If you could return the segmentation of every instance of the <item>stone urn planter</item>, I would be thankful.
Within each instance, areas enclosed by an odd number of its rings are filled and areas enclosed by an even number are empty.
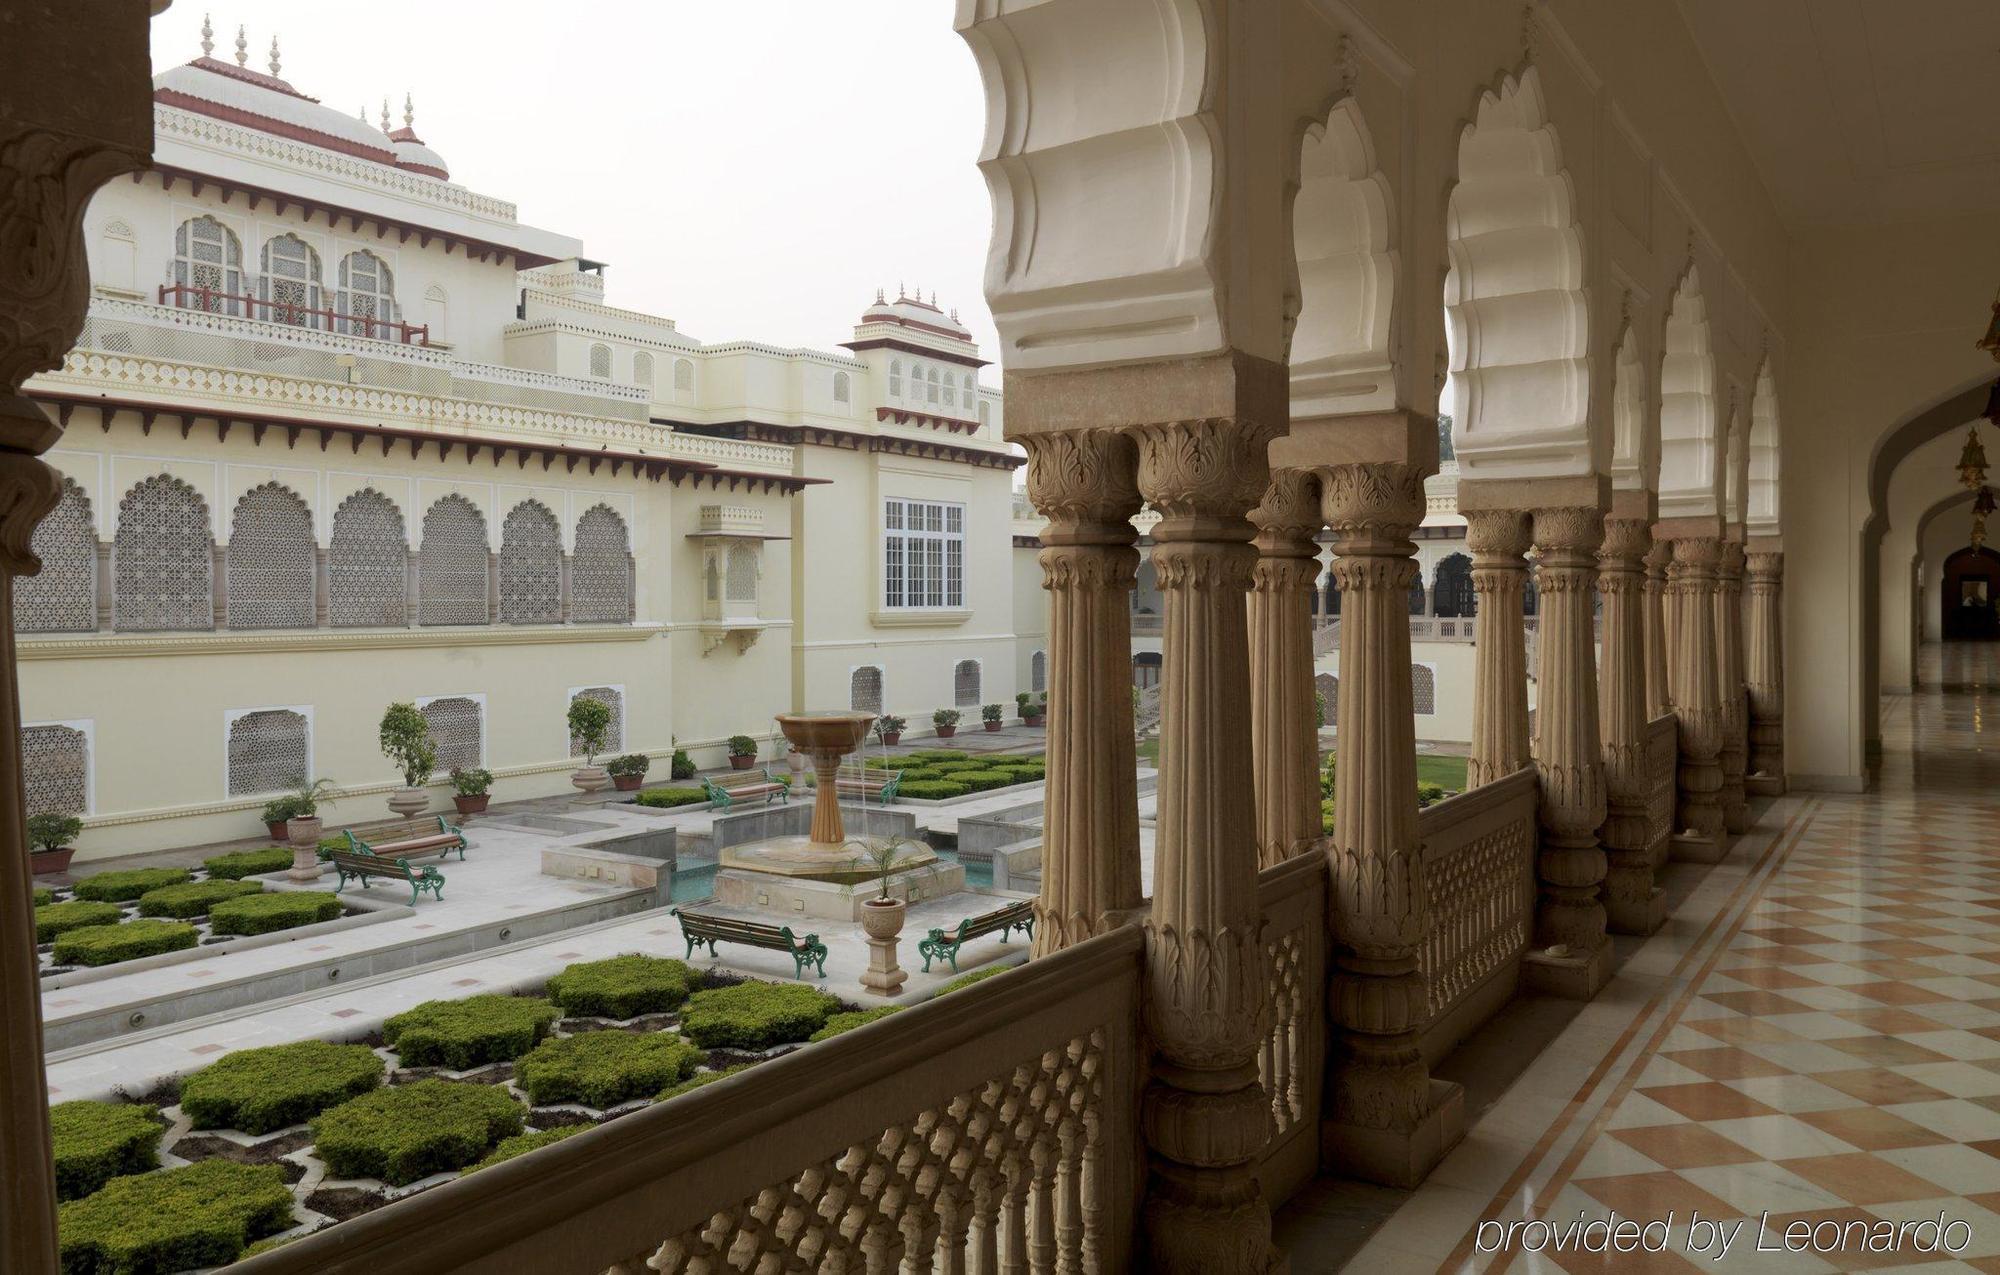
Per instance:
[[[487,809],[490,801],[490,793],[467,795],[454,795],[454,804],[457,812],[462,818],[484,813]]]
[[[425,811],[429,804],[428,794],[422,788],[406,787],[391,794],[387,801],[388,808],[400,818],[409,819]]]
[[[902,899],[874,897],[864,901],[861,911],[861,921],[870,953],[869,967],[861,976],[860,982],[869,992],[884,996],[894,996],[907,980],[908,974],[898,963],[897,940],[905,922],[906,904]]]
[[[323,869],[318,859],[318,847],[323,834],[323,822],[317,815],[291,818],[284,826],[293,854],[293,863],[287,875],[290,880],[301,882],[316,881],[322,874]]]
[[[603,767],[592,765],[579,768],[571,776],[571,784],[584,793],[594,793],[610,785],[610,777]]]

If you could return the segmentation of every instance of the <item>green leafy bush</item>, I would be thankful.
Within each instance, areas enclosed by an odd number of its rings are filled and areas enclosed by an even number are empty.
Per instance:
[[[866,760],[865,767],[873,769],[906,771],[915,768],[923,768],[929,765],[928,761],[922,760],[917,753],[908,755],[870,758]]]
[[[990,764],[985,761],[966,758],[957,759],[940,759],[929,763],[928,768],[940,775],[953,775],[962,771],[985,769]]]
[[[209,912],[212,933],[232,935],[259,935],[335,919],[343,915],[344,905],[334,894],[329,892],[308,891],[248,895],[216,903]]]
[[[311,1122],[317,1156],[326,1163],[330,1175],[339,1178],[376,1178],[398,1187],[438,1173],[461,1168],[480,1161],[500,1139],[522,1133],[523,1110],[504,1087],[429,1079],[413,1084],[380,1088],[319,1115]]]
[[[493,1166],[555,1142],[560,1141],[593,1127],[587,1125],[570,1125],[515,1135],[502,1139],[487,1156],[465,1171],[470,1173]]]
[[[494,778],[490,770],[483,768],[470,768],[452,767],[449,776],[455,795],[469,797],[489,794]]]
[[[141,896],[137,907],[141,916],[156,916],[186,919],[208,914],[213,906],[225,900],[259,893],[264,889],[261,882],[218,879],[163,887]]]
[[[1417,788],[1417,798],[1419,808],[1423,808],[1445,799],[1446,791],[1443,786],[1435,783],[1418,783]]]
[[[681,1033],[703,1048],[760,1049],[783,1043],[802,1041],[825,1025],[827,1018],[842,1007],[835,997],[801,984],[776,984],[752,981],[728,987],[694,992],[682,1012]]]
[[[37,905],[35,912],[36,942],[40,944],[50,942],[60,934],[86,927],[114,926],[122,919],[123,913],[118,904],[73,900],[68,902]]]
[[[265,825],[283,825],[293,818],[302,816],[304,812],[301,797],[297,794],[283,794],[268,801],[262,809],[259,818]]]
[[[249,1049],[231,1053],[185,1080],[180,1104],[197,1129],[234,1128],[255,1136],[304,1122],[318,1113],[378,1087],[385,1068],[382,1059],[365,1045],[309,1040],[282,1045]]]
[[[637,1034],[623,1031],[597,1031],[546,1041],[516,1063],[515,1082],[537,1105],[573,1101],[601,1110],[658,1092],[662,1087],[689,1077],[705,1059],[701,1050],[670,1033]]]
[[[985,791],[1010,785],[1019,781],[1013,774],[1005,770],[988,768],[953,772],[950,776],[950,782],[963,785],[971,791]]]
[[[292,865],[293,853],[288,847],[273,846],[268,848],[230,853],[205,860],[203,865],[211,879],[217,878],[234,880],[286,870]]]
[[[944,772],[928,767],[908,767],[900,770],[901,782],[906,785],[911,782],[927,782],[934,781],[944,778]]]
[[[727,749],[729,757],[756,757],[758,750],[758,744],[755,739],[747,735],[731,735],[728,741]]]
[[[51,904],[54,900],[53,890],[45,888],[34,888],[32,892],[33,896],[33,905],[37,908]]]
[[[737,1064],[726,1068],[698,1073],[691,1077],[661,1091],[657,1096],[657,1101],[665,1101],[702,1087],[746,1069],[751,1064]]]
[[[1046,778],[1046,772],[1042,767],[1006,766],[994,768],[1008,775],[1011,783],[1017,784],[1039,782]]]
[[[192,873],[187,869],[160,868],[104,872],[84,879],[75,886],[74,892],[77,897],[94,901],[121,902],[134,901],[152,890],[189,881]]]
[[[382,752],[402,775],[406,787],[422,787],[434,772],[437,764],[436,748],[430,734],[429,723],[413,702],[395,702],[387,707],[379,725],[378,741]]]
[[[25,825],[27,838],[32,848],[42,851],[56,851],[70,845],[82,831],[82,820],[75,816],[51,813],[44,813],[28,817]]]
[[[972,790],[965,785],[947,780],[905,781],[898,789],[898,797],[924,800],[941,800],[965,795]]]
[[[385,1021],[384,1041],[396,1049],[404,1066],[443,1066],[457,1070],[518,1058],[545,1037],[560,1012],[548,1000],[485,993],[457,1000],[428,1001]]]
[[[57,965],[102,966],[196,946],[200,938],[194,927],[183,922],[155,919],[142,919],[120,924],[85,927],[67,932],[56,938],[52,958]]]
[[[145,1275],[227,1265],[239,1257],[247,1242],[292,1226],[294,1198],[277,1165],[254,1166],[216,1158],[156,1173],[116,1178],[90,1197],[63,1204],[59,1212],[62,1275]]]
[[[945,761],[960,761],[969,760],[970,754],[963,750],[947,749],[918,750],[907,755],[910,758],[920,760],[928,764]]]
[[[706,801],[706,793],[700,788],[660,787],[640,790],[634,797],[634,804],[655,808],[671,808]]]
[[[626,1019],[642,1014],[671,1011],[687,999],[695,973],[682,961],[629,953],[601,961],[573,964],[548,980],[547,995],[568,1015]]]
[[[670,763],[669,778],[678,781],[693,778],[697,772],[697,768],[687,751],[675,747]]]
[[[159,1166],[157,1151],[164,1130],[152,1106],[79,1100],[58,1104],[50,1109],[58,1199],[71,1200],[90,1195],[114,1177],[147,1172]]]
[[[651,758],[644,754],[630,753],[612,758],[605,766],[606,772],[615,778],[643,777],[650,768]]]
[[[814,1042],[828,1039],[899,1011],[902,1006],[888,1005],[865,1010],[837,1012],[831,1015],[822,1028],[812,1034],[808,1039]]]
[[[1015,967],[1011,965],[992,965],[954,979],[940,986],[936,994],[941,996],[953,992],[958,991],[989,978],[1002,974]]]

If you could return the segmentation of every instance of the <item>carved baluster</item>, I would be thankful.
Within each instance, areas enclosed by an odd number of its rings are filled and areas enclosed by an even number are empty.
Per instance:
[[[1081,1197],[1082,1163],[1084,1136],[1078,1121],[1073,1118],[1065,1118],[1058,1127],[1060,1154],[1057,1166],[1055,1219],[1057,1256],[1056,1270],[1062,1275],[1081,1275],[1084,1226]]]
[[[1318,731],[1314,695],[1311,606],[1317,570],[1317,532],[1322,524],[1316,481],[1308,470],[1275,470],[1262,502],[1249,516],[1258,529],[1249,615],[1252,735],[1259,867],[1269,867],[1309,850],[1320,835]]]
[[[1664,895],[1656,890],[1651,856],[1650,773],[1647,754],[1647,715],[1645,710],[1644,557],[1652,547],[1650,521],[1641,508],[1635,516],[1613,516],[1606,521],[1604,544],[1598,555],[1598,588],[1603,604],[1602,654],[1599,659],[1599,716],[1607,805],[1602,834],[1607,863],[1604,904],[1609,927],[1620,933],[1651,934],[1664,920]],[[1615,499],[1644,506],[1646,492],[1618,492]]]
[[[942,1190],[937,1205],[939,1225],[936,1268],[943,1275],[968,1275],[972,1211],[968,1188],[955,1182]]]
[[[999,1275],[999,1251],[1001,1195],[990,1168],[983,1167],[975,1172],[969,1248],[969,1267],[977,1275]],[[982,1158],[990,1157],[994,1150],[989,1146],[980,1148]]]
[[[1785,789],[1784,744],[1782,585],[1784,557],[1772,540],[1751,540],[1747,557],[1749,625],[1746,677],[1749,701],[1748,767],[1765,795],[1780,795]]]
[[[1724,540],[1717,572],[1715,612],[1718,694],[1722,716],[1722,733],[1718,756],[1723,778],[1719,798],[1723,813],[1725,831],[1733,835],[1747,831],[1751,825],[1745,795],[1747,751],[1747,718],[1745,700],[1742,628],[1742,597],[1745,562],[1744,546],[1738,539]]]
[[[1670,692],[1679,722],[1679,804],[1676,823],[1683,833],[1674,840],[1674,856],[1715,862],[1724,852],[1722,811],[1717,798],[1722,781],[1719,757],[1723,725],[1718,693],[1715,648],[1715,573],[1721,556],[1718,537],[1694,535],[1674,539],[1669,581],[1670,617]]]
[[[1468,510],[1468,546],[1474,553],[1472,575],[1478,611],[1472,737],[1468,758],[1468,788],[1495,782],[1530,764],[1523,595],[1528,571],[1525,554],[1531,542],[1526,514],[1509,510]]]
[[[1009,1146],[1004,1156],[1001,1167],[1005,1182],[999,1244],[999,1275],[1028,1275],[1028,1201],[1032,1170],[1021,1147]]]
[[[1668,634],[1666,606],[1668,569],[1673,555],[1672,541],[1662,538],[1653,538],[1645,555],[1644,604],[1644,646],[1646,714],[1650,721],[1672,711],[1668,672],[1668,654],[1671,644]]]
[[[1057,1262],[1056,1203],[1057,1149],[1047,1132],[1035,1137],[1029,1148],[1032,1166],[1031,1202],[1032,1206],[1029,1228],[1029,1266],[1038,1275],[1053,1275]]]
[[[1082,1224],[1081,1269],[1085,1275],[1103,1275],[1105,1268],[1103,1255],[1104,1239],[1104,1213],[1102,1187],[1105,1170],[1101,1118],[1095,1107],[1086,1110],[1083,1117],[1084,1138],[1080,1177],[1080,1205]]]

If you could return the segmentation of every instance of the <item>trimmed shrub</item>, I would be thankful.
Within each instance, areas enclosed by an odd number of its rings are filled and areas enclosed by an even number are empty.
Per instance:
[[[695,992],[682,1012],[681,1033],[703,1048],[760,1049],[783,1043],[802,1041],[825,1025],[827,1018],[842,1007],[838,999],[803,984],[776,984],[754,981]]]
[[[376,1178],[398,1187],[438,1173],[461,1168],[481,1160],[500,1139],[522,1133],[522,1108],[504,1087],[429,1079],[414,1084],[380,1088],[319,1115],[311,1122],[317,1156],[326,1163],[330,1175],[339,1178]]]
[[[984,980],[1006,972],[1016,966],[1010,965],[992,965],[956,978],[940,986],[936,994],[940,996],[963,989]]]
[[[940,800],[962,796],[972,791],[967,785],[944,779],[921,781],[905,781],[898,789],[898,797],[927,800]]]
[[[687,999],[695,973],[682,961],[629,953],[604,960],[571,965],[547,981],[547,996],[568,1015],[621,1019],[672,1010]]]
[[[701,1072],[661,1091],[657,1096],[657,1101],[665,1101],[677,1097],[744,1070],[752,1064],[733,1065],[719,1070]]]
[[[293,861],[293,853],[288,847],[272,846],[264,849],[236,852],[207,859],[202,863],[211,878],[238,880],[248,876],[268,874],[288,869]],[[339,842],[344,849],[345,841],[342,837]]]
[[[901,782],[906,785],[912,782],[923,782],[941,780],[946,774],[931,767],[925,767],[908,767],[900,770]]]
[[[633,799],[634,804],[654,808],[672,808],[707,800],[705,792],[701,788],[661,787],[641,790]]]
[[[344,905],[333,893],[314,891],[251,894],[214,904],[209,914],[212,933],[223,935],[259,935],[335,919],[343,915]]]
[[[73,1200],[94,1193],[113,1177],[143,1173],[159,1167],[157,1151],[164,1130],[152,1106],[79,1100],[58,1104],[50,1109],[58,1200]]]
[[[646,1096],[691,1075],[704,1060],[703,1052],[670,1033],[637,1034],[623,1031],[596,1031],[544,1042],[516,1063],[515,1082],[537,1105],[574,1101],[600,1110]]]
[[[831,1015],[826,1021],[825,1025],[808,1038],[812,1042],[823,1041],[899,1011],[903,1006],[888,1005],[865,1010],[839,1012]]]
[[[1017,781],[1013,774],[1005,770],[989,768],[954,772],[950,776],[951,782],[965,786],[971,791],[985,791],[1011,785]]]
[[[908,758],[930,763],[968,760],[970,754],[962,750],[946,749],[919,750],[906,755]]]
[[[69,931],[56,939],[52,958],[57,965],[102,966],[197,946],[200,937],[194,927],[183,922],[158,919],[141,919],[122,924],[91,926]]]
[[[263,883],[224,879],[218,879],[163,887],[141,896],[137,907],[141,916],[187,919],[208,914],[213,906],[228,899],[262,893]]]
[[[1434,783],[1418,783],[1417,788],[1417,796],[1419,808],[1424,808],[1445,798],[1446,792],[1442,785]]]
[[[587,1125],[570,1125],[515,1135],[502,1139],[487,1156],[466,1170],[467,1173],[476,1172],[582,1132],[595,1126]]]
[[[396,1049],[404,1066],[443,1066],[457,1070],[518,1058],[545,1037],[560,1012],[548,1000],[486,993],[458,1000],[428,1001],[385,1021],[384,1041]]]
[[[77,898],[116,903],[134,901],[152,890],[189,881],[192,873],[186,869],[160,868],[105,872],[83,879],[73,889]]]
[[[40,888],[33,888],[33,903],[37,908],[51,904],[54,900],[54,895],[52,889]]]
[[[114,925],[122,919],[123,911],[117,904],[73,900],[68,902],[38,904],[35,910],[36,940],[38,944],[50,942],[60,934],[82,928]]]
[[[185,1080],[180,1104],[197,1129],[232,1128],[257,1136],[303,1122],[327,1109],[374,1089],[380,1084],[386,1065],[365,1045],[308,1040],[290,1044],[241,1050],[226,1056]]]
[[[237,1259],[249,1241],[292,1226],[294,1198],[276,1165],[253,1166],[216,1158],[156,1173],[117,1178],[91,1196],[62,1205],[58,1214],[63,1275],[144,1275],[226,1265]]]
[[[941,759],[927,763],[927,768],[940,775],[954,776],[965,771],[980,770],[988,767],[988,762],[963,758],[958,759]]]

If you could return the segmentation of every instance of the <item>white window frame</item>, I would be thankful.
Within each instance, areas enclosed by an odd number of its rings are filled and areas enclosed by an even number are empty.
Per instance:
[[[965,540],[966,506],[961,502],[924,501],[903,497],[884,497],[882,537],[882,605],[887,611],[961,610],[965,607]],[[923,527],[910,527],[912,512],[917,514]],[[931,525],[933,510],[937,514],[935,530]]]
[[[301,715],[306,721],[306,778],[309,783],[315,776],[316,762],[316,723],[313,705],[279,704],[275,705],[259,705],[225,710],[222,726],[222,745],[223,773],[222,795],[225,801],[255,803],[253,798],[230,793],[229,746],[231,731],[236,721],[253,713],[277,711],[286,711]],[[90,763],[94,770],[94,748]]]
[[[85,737],[85,776],[86,796],[84,818],[97,814],[97,788],[95,780],[95,768],[97,757],[95,746],[94,719],[52,720],[22,721],[17,729],[17,740],[19,731],[41,726],[57,726],[79,731]],[[225,791],[227,787],[227,755],[228,723],[224,725]],[[311,734],[309,721],[308,749],[310,754]]]

